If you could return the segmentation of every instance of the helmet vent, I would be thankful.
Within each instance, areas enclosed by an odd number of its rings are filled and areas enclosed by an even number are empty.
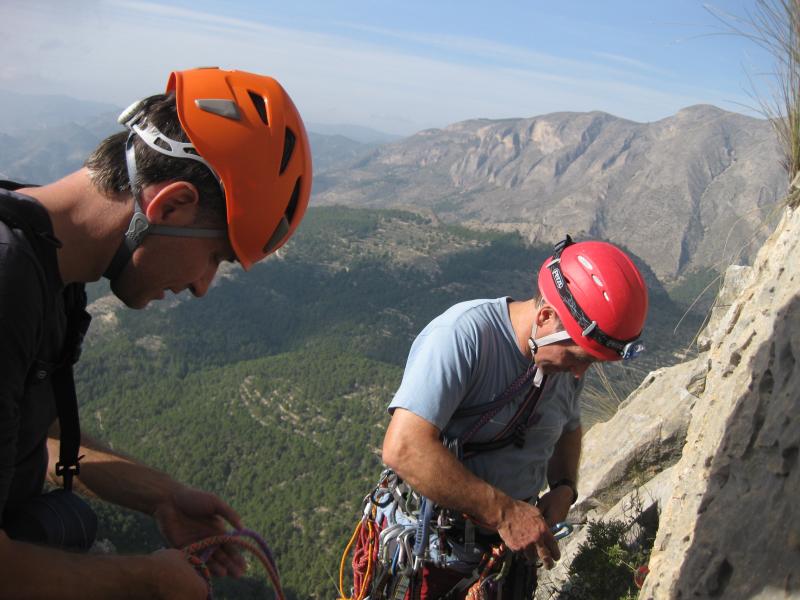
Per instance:
[[[289,234],[296,210],[300,195],[301,187],[301,178],[298,178],[288,204],[284,215],[280,220],[275,230],[267,243],[263,248],[263,252],[267,254],[271,253]]]
[[[603,283],[600,279],[600,278],[595,275],[592,275],[592,280],[593,278],[594,283],[600,287],[603,287]]]
[[[293,191],[285,213],[286,218],[289,223],[293,223],[294,219],[294,214],[296,210],[300,194],[301,186],[301,179],[303,178],[298,178]]]
[[[285,136],[283,152],[279,174],[283,174],[287,167],[292,156],[296,140],[295,134],[287,127],[285,130]]]
[[[610,302],[610,300],[609,296],[607,292],[603,291],[603,295],[604,299],[608,302]]]
[[[583,255],[579,255],[578,254],[577,259],[581,264],[582,266],[588,270],[593,270],[593,266],[591,262],[584,256]]]
[[[260,118],[265,125],[269,125],[267,113],[266,102],[263,96],[252,91],[248,91],[249,96]]]
[[[195,103],[198,108],[206,112],[234,120],[239,120],[240,118],[239,112],[236,104],[232,100],[224,99],[196,99]]]

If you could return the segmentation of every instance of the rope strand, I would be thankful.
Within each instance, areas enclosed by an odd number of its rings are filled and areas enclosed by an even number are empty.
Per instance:
[[[274,589],[277,600],[285,600],[277,567],[271,551],[263,538],[256,533],[248,529],[232,530],[228,533],[209,537],[186,546],[183,550],[191,564],[205,580],[209,589],[208,599],[212,600],[213,594],[210,572],[206,564],[215,551],[223,545],[232,545],[248,551],[256,557],[262,565],[267,573]]]

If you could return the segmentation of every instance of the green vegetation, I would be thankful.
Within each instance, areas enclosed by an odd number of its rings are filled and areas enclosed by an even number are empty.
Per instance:
[[[276,555],[287,593],[293,598],[333,598],[339,558],[358,516],[361,501],[380,471],[380,447],[388,417],[385,409],[401,378],[403,365],[413,338],[431,318],[459,300],[506,295],[521,299],[533,296],[533,274],[550,249],[527,246],[518,235],[474,232],[464,228],[435,225],[424,216],[396,211],[355,210],[335,207],[311,209],[298,234],[278,256],[255,267],[245,277],[235,268],[201,301],[162,302],[145,311],[119,310],[115,328],[93,324],[77,374],[84,430],[125,452],[172,474],[178,479],[219,494],[240,512],[248,526],[264,534]],[[652,364],[674,363],[673,351],[687,342],[670,331],[682,312],[652,278],[649,357],[640,369],[613,371],[608,376],[622,398]],[[100,511],[102,537],[109,538],[120,552],[149,552],[164,544],[149,518],[103,505]],[[264,598],[267,585],[257,566],[243,582],[219,582],[215,587],[216,598]],[[601,384],[590,377],[585,397],[590,402],[603,392]]]
[[[648,538],[645,545],[633,544],[625,540],[632,524],[617,520],[612,520],[607,522],[599,521],[590,522],[587,527],[587,540],[579,546],[578,552],[570,567],[568,579],[569,583],[558,595],[559,600],[631,600],[638,597],[638,591],[634,578],[637,572],[641,573],[648,563],[653,538]]]

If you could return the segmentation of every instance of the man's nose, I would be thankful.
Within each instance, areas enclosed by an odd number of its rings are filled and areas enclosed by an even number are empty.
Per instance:
[[[590,365],[588,364],[582,363],[574,366],[570,369],[573,375],[576,379],[580,379],[585,373],[588,369]]]
[[[204,274],[190,285],[190,290],[195,297],[203,297],[207,292],[210,287],[216,273],[218,265],[215,264],[210,266]]]

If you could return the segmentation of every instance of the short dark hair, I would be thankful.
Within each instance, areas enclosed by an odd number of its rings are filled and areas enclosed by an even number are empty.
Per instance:
[[[226,208],[224,195],[218,180],[206,166],[196,160],[170,157],[151,148],[136,135],[133,143],[136,152],[137,178],[133,183],[138,193],[146,185],[163,182],[186,181],[193,184],[198,190],[200,202],[200,220],[217,224],[226,222]],[[109,195],[132,192],[127,172],[125,150],[128,132],[121,132],[105,138],[86,160],[85,165],[89,170],[92,183],[100,191]],[[182,128],[178,117],[174,93],[151,96],[141,101],[137,109],[143,112],[143,120],[155,126],[166,136],[177,141],[190,142]]]

